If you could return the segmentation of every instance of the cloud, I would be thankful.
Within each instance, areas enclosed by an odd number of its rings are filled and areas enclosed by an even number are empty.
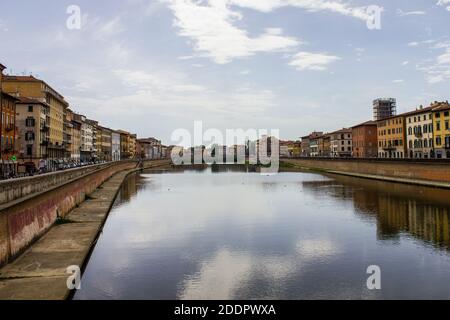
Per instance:
[[[450,0],[439,0],[437,3],[438,6],[445,6],[447,11],[450,11]]]
[[[328,65],[340,59],[339,57],[322,53],[299,52],[294,56],[289,65],[294,66],[298,71],[310,70],[321,71],[326,70]]]
[[[193,41],[194,49],[199,55],[210,58],[218,64],[226,64],[235,59],[249,57],[261,52],[283,52],[290,51],[302,43],[301,41],[293,37],[283,35],[283,30],[279,28],[268,28],[258,36],[251,37],[246,30],[237,26],[237,22],[243,20],[243,15],[236,8],[246,8],[266,13],[282,7],[294,7],[303,9],[309,12],[327,11],[337,13],[367,21],[373,18],[367,12],[367,7],[355,7],[341,1],[309,0],[205,0],[198,1],[191,0],[160,0],[166,3],[175,16],[174,26],[179,29],[179,35],[189,38]]]
[[[265,12],[269,12],[278,8],[290,6],[300,8],[312,12],[328,11],[360,19],[366,21],[372,18],[367,12],[367,7],[356,7],[341,1],[319,0],[230,0],[228,1],[237,6],[248,8]]]
[[[414,11],[404,12],[403,10],[399,9],[398,8],[397,13],[399,16],[403,16],[420,15],[426,15],[426,12],[424,11]]]
[[[425,72],[427,83],[434,84],[440,83],[450,79],[450,47],[447,47],[444,53],[437,56],[435,60],[431,64],[419,65],[418,70]]]
[[[393,83],[400,84],[400,83],[404,83],[404,80],[402,79],[396,79],[398,80],[394,80]]]
[[[168,6],[172,10],[175,17],[174,25],[179,29],[179,35],[192,39],[195,44],[194,49],[202,56],[208,57],[218,64],[226,64],[237,58],[249,57],[259,52],[277,52],[291,50],[301,43],[295,38],[282,35],[282,30],[278,28],[272,28],[266,29],[264,33],[256,37],[250,37],[247,31],[239,28],[233,24],[242,18],[241,13],[231,10],[227,2],[223,0],[211,0],[203,5],[192,0],[168,0]]]

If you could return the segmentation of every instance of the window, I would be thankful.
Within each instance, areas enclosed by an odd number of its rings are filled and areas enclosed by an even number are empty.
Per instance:
[[[445,130],[449,130],[449,121],[445,121]]]
[[[445,111],[447,112],[444,112],[444,116],[447,117],[449,116],[449,111]]]
[[[441,137],[436,137],[436,146],[441,146],[442,142]]]
[[[423,125],[423,131],[424,133],[428,133],[428,126],[427,125]]]
[[[25,140],[28,141],[33,141],[35,137],[35,136],[34,132],[30,131],[26,132],[25,136]]]
[[[28,107],[28,112],[33,112],[33,107],[34,106],[30,105]]]
[[[439,131],[441,130],[440,123],[440,121],[437,121],[436,124],[436,130]]]
[[[32,156],[32,145],[27,145],[27,156]]]
[[[26,120],[26,126],[29,127],[34,127],[35,125],[35,119],[31,117],[28,117]]]
[[[435,116],[435,118],[440,118],[440,113],[436,113]]]

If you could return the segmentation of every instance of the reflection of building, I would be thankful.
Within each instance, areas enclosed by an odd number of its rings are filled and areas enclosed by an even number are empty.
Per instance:
[[[376,158],[378,153],[377,138],[377,123],[374,121],[368,121],[352,127],[352,144],[353,150],[352,155],[356,158]]]
[[[397,116],[378,121],[377,123],[378,137],[378,153],[380,158],[393,158],[400,159],[405,157],[406,153],[406,132],[405,119],[404,115]]]
[[[436,158],[450,158],[450,116],[449,114],[450,110],[450,106],[448,102],[442,102],[440,103],[435,103],[433,106],[434,133],[435,147],[435,152]]]
[[[378,121],[383,119],[392,117],[396,115],[396,99],[392,98],[382,98],[374,101],[373,103],[374,121]]]
[[[419,109],[405,114],[406,120],[407,142],[407,156],[410,158],[424,158],[426,159],[434,157],[433,144],[433,130],[432,107],[424,108],[421,106]]]
[[[330,133],[331,157],[351,157],[352,153],[352,129],[345,128],[340,130]]]
[[[450,251],[450,191],[430,188],[425,188],[402,184],[387,184],[386,182],[365,180],[342,176],[338,176],[331,180],[311,181],[302,182],[302,186],[305,192],[312,192],[316,197],[321,197],[325,194],[339,201],[353,200],[356,215],[360,218],[377,224],[377,235],[380,240],[399,239],[404,234],[408,234],[418,239],[446,249]]]

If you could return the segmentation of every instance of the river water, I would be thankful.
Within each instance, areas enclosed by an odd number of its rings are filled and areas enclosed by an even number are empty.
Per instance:
[[[267,176],[243,171],[237,167],[218,170],[207,169],[170,172],[144,172],[129,176],[123,186],[90,258],[82,279],[82,289],[75,294],[74,299],[400,299],[450,299],[450,191],[338,176],[296,172]],[[367,286],[367,268],[372,265],[379,266],[381,290],[369,290]]]

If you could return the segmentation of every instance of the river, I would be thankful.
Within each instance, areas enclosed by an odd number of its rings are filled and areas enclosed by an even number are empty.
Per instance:
[[[347,177],[304,172],[287,172],[269,176],[248,172],[239,167],[214,170],[210,167],[202,170],[152,171],[134,174],[128,177],[123,186],[90,258],[83,275],[81,289],[75,294],[74,299],[419,299],[450,299],[450,191]],[[380,267],[381,290],[369,290],[367,286],[367,268],[374,265]]]

